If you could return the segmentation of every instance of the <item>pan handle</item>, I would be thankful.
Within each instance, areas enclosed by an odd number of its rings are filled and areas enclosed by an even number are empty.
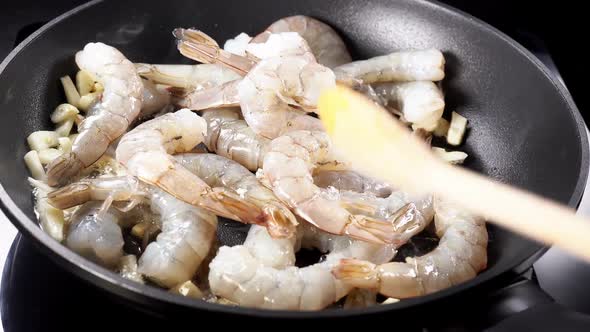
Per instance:
[[[495,332],[514,331],[573,331],[590,330],[590,316],[569,309],[555,302],[553,298],[543,291],[537,282],[529,279],[524,279],[497,291],[484,301],[485,305],[481,307],[481,316],[484,320],[478,323],[488,327],[487,331]]]

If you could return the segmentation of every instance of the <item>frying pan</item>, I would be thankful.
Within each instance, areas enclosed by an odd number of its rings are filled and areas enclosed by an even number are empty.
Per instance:
[[[440,306],[453,305],[462,308],[507,283],[527,269],[545,251],[545,247],[492,225],[488,227],[490,235],[488,268],[472,280],[436,293],[392,304],[352,310],[326,310],[318,312],[271,311],[223,306],[180,297],[156,288],[131,282],[77,255],[52,239],[39,228],[34,212],[31,191],[26,179],[29,174],[22,160],[27,150],[25,137],[33,131],[50,127],[49,114],[54,107],[64,100],[58,77],[76,72],[73,55],[89,41],[101,41],[116,47],[134,62],[169,63],[192,63],[178,54],[171,33],[172,28],[196,26],[221,42],[243,31],[255,34],[280,17],[297,14],[310,15],[328,23],[341,33],[354,58],[361,59],[403,49],[438,48],[445,54],[447,76],[443,83],[448,109],[456,111],[470,119],[470,129],[463,150],[470,155],[466,166],[496,179],[576,207],[580,200],[586,182],[588,166],[588,147],[584,122],[566,90],[533,55],[499,31],[468,15],[436,2],[372,0],[367,2],[352,0],[247,1],[235,2],[226,0],[208,1],[183,0],[157,1],[134,0],[123,2],[93,1],[70,11],[53,20],[21,43],[0,65],[0,168],[0,206],[12,223],[44,253],[67,270],[110,294],[122,302],[165,317],[182,316],[187,313],[205,312],[213,319],[231,314],[233,319],[325,319],[338,317],[343,320],[388,317],[400,322],[418,319],[424,312],[435,313]],[[243,232],[233,230],[230,222],[219,231],[222,243],[233,245],[243,241]]]

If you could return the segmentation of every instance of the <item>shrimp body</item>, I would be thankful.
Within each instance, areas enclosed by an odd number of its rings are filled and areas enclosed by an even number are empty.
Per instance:
[[[414,124],[421,128],[432,130],[437,124],[443,113],[445,104],[443,95],[438,87],[433,82],[427,81],[417,81],[415,82],[389,83],[378,84],[374,88],[376,93],[382,98],[388,102],[388,105],[393,107],[401,112],[405,120]]]
[[[133,176],[118,176],[116,177],[102,177],[82,180],[49,193],[48,200],[52,205],[67,208],[83,204],[72,217],[72,221],[66,241],[66,245],[81,254],[107,266],[114,266],[122,255],[123,240],[120,227],[129,226],[141,220],[145,220],[144,209],[135,209],[129,212],[129,208],[123,209],[113,207],[109,202],[116,201],[134,201],[141,204],[142,208],[147,205],[151,208],[150,219],[155,219],[161,231],[155,242],[149,244],[139,261],[139,272],[162,286],[171,287],[192,278],[202,261],[208,254],[214,241],[217,225],[217,217],[213,214],[177,199],[160,189],[140,182]],[[152,218],[153,213],[158,218]]]
[[[259,207],[269,218],[265,225],[272,237],[286,237],[290,236],[294,233],[297,222],[294,215],[291,212],[282,202],[277,199],[271,190],[263,186],[250,171],[233,160],[214,154],[203,154],[188,153],[177,155],[175,158],[178,163],[207,183],[210,187],[222,187],[233,191],[247,201]]]
[[[219,215],[244,222],[261,223],[268,217],[255,206],[246,202],[230,191],[220,188],[214,190],[198,177],[177,163],[171,154],[187,152],[191,150],[205,138],[207,128],[205,121],[197,115],[187,109],[183,109],[174,113],[169,113],[141,124],[123,136],[116,149],[116,159],[126,167],[130,174],[145,182],[158,187],[181,200],[192,205],[198,206]]]
[[[369,262],[358,260],[343,260],[334,269],[334,276],[354,287],[375,289],[384,295],[396,298],[405,298],[418,296],[435,292],[458,284],[473,278],[487,266],[487,248],[488,236],[484,221],[477,217],[473,216],[446,202],[437,199],[435,203],[435,223],[437,235],[441,238],[438,246],[431,252],[423,256],[412,258],[407,258],[405,263],[395,262],[379,265]]]
[[[272,188],[276,196],[291,208],[301,217],[322,230],[332,234],[347,235],[361,240],[379,243],[398,243],[407,241],[408,237],[412,233],[415,223],[409,223],[403,222],[396,216],[391,220],[375,218],[361,214],[354,214],[347,210],[347,206],[338,197],[334,197],[314,184],[312,175],[313,169],[341,164],[332,154],[330,140],[325,132],[295,131],[274,139],[264,159],[263,168],[264,176]]]
[[[241,76],[232,70],[220,65],[214,64],[181,65],[155,64],[137,63],[135,65],[138,74],[156,83],[168,85],[173,87],[182,88],[189,90],[199,90],[223,84],[241,78]]]
[[[238,85],[238,95],[244,118],[253,131],[260,135],[271,139],[279,136],[284,133],[295,130],[322,130],[321,122],[316,118],[310,116],[293,107],[295,106],[308,111],[316,109],[319,95],[322,91],[335,85],[334,73],[327,68],[301,57],[275,57],[260,61]]]
[[[269,146],[270,140],[256,134],[240,116],[240,112],[232,109],[211,109],[203,112],[202,117],[207,123],[207,135],[204,142],[209,150],[227,158],[234,160],[251,171],[255,171],[262,167],[263,159]]]
[[[444,66],[445,62],[443,54],[437,50],[432,49],[430,50],[423,50],[395,52],[387,55],[379,56],[366,60],[356,61],[336,67],[333,69],[338,81],[348,82],[352,79],[358,79],[367,84],[380,82],[401,81],[438,81],[444,79]]]
[[[209,282],[213,293],[243,306],[271,309],[288,310],[319,310],[344,297],[352,288],[334,278],[329,270],[344,257],[359,257],[376,262],[387,262],[395,255],[395,247],[388,245],[379,245],[353,240],[347,237],[330,235],[312,230],[308,231],[303,229],[312,227],[302,225],[298,233],[299,242],[295,237],[287,239],[272,239],[265,230],[257,226],[251,227],[244,245],[229,247],[221,247],[218,254],[210,264]],[[328,254],[325,261],[302,268],[294,267],[295,253],[298,242],[308,248],[315,247]]]
[[[75,252],[83,256],[104,266],[111,267],[116,266],[123,255],[123,247],[124,243],[120,225],[121,213],[112,208],[105,211],[101,212],[102,207],[100,203],[96,202],[89,202],[80,207],[71,217],[69,226],[65,241],[65,245]]]
[[[237,91],[237,99],[231,99],[232,102],[239,101],[245,120],[255,133],[271,139],[289,131],[298,130],[322,130],[321,122],[316,118],[310,116],[304,113],[314,111],[317,107],[317,101],[322,90],[335,86],[335,75],[330,69],[319,64],[310,56],[300,55],[292,55],[288,52],[277,52],[282,56],[273,56],[257,61],[224,51],[215,47],[216,43],[200,31],[177,29],[179,41],[178,47],[182,54],[197,61],[222,64],[230,68],[238,68],[243,74],[244,78],[235,85],[229,85],[230,93],[217,91],[202,91],[209,96],[214,95],[226,96],[233,95],[233,90]],[[193,95],[180,104],[192,109],[200,109],[212,107],[227,106],[219,102],[220,98],[214,99],[207,98],[210,103],[196,102]],[[204,57],[202,51],[203,47],[209,50]],[[223,52],[229,53],[225,57]]]
[[[307,42],[313,54],[319,63],[327,67],[332,68],[348,63],[352,61],[351,57],[344,43],[336,31],[326,24],[311,17],[300,15],[282,18],[270,25],[265,31],[254,38],[250,43],[259,43],[265,41],[274,34],[288,32],[296,32]]]
[[[163,91],[157,86],[153,82],[143,79],[142,78],[143,88],[142,106],[138,118],[143,119],[151,116],[167,107],[171,104],[171,100],[170,95],[167,91]]]
[[[321,170],[312,176],[316,185],[322,188],[333,187],[340,191],[351,191],[361,193],[367,193],[372,194],[378,197],[388,197],[393,191],[390,185],[386,183],[370,178],[353,171],[345,170]]]
[[[81,69],[93,74],[104,87],[101,100],[93,105],[88,112],[86,117],[78,126],[79,133],[73,143],[72,151],[57,158],[48,166],[48,182],[50,186],[62,185],[84,168],[89,166],[101,157],[107,149],[110,143],[123,134],[139,114],[142,102],[143,85],[132,63],[128,60],[116,49],[102,43],[88,43],[81,52],[76,53],[76,62]]]
[[[192,278],[203,260],[209,253],[214,241],[217,227],[217,217],[203,209],[190,205],[179,200],[159,189],[152,189],[150,204],[152,211],[160,216],[161,231],[156,240],[148,245],[139,261],[139,272],[160,285],[170,288]]]
[[[250,43],[246,45],[245,52],[248,56],[253,56],[258,59],[265,59],[280,56],[301,56],[313,62],[317,61],[307,42],[296,32],[283,32],[281,33],[273,33],[266,35],[266,38],[262,43],[254,40]]]

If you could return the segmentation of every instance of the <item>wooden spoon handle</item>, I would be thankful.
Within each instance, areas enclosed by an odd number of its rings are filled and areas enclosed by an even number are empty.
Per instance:
[[[335,147],[344,158],[359,171],[386,181],[403,190],[419,193],[433,193],[457,203],[473,213],[487,217],[490,221],[545,244],[553,244],[590,262],[590,220],[575,215],[575,211],[557,203],[495,181],[461,168],[449,165],[434,157],[428,146],[411,135],[408,129],[384,110],[357,93],[344,87],[337,87],[323,93],[319,102],[320,117]]]
[[[474,213],[487,217],[493,222],[528,237],[546,244],[553,244],[573,254],[590,262],[590,220],[576,215],[575,210],[541,197],[489,179],[476,173],[455,167],[446,166],[433,171],[438,180],[431,182],[431,191],[455,202]]]

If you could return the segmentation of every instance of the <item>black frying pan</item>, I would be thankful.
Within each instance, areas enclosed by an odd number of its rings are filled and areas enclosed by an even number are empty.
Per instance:
[[[232,313],[234,318],[260,317],[275,318],[347,318],[384,317],[384,313],[399,322],[405,319],[415,319],[428,310],[444,304],[463,306],[506,282],[528,268],[543,251],[545,247],[490,225],[489,268],[469,282],[429,295],[390,305],[372,307],[360,310],[329,310],[318,312],[268,311],[222,306],[175,296],[162,290],[128,281],[72,252],[53,240],[39,228],[33,211],[31,190],[26,180],[28,173],[22,160],[27,148],[24,138],[33,131],[50,127],[49,112],[64,99],[58,78],[65,73],[72,74],[77,71],[72,56],[89,41],[102,41],[118,48],[132,61],[158,63],[191,63],[178,54],[171,33],[172,28],[195,26],[222,42],[242,31],[255,34],[280,17],[296,14],[310,15],[330,24],[342,34],[354,57],[360,59],[408,48],[437,48],[443,51],[447,60],[447,78],[443,81],[448,110],[455,110],[469,118],[471,128],[463,149],[470,155],[468,167],[498,179],[575,207],[581,198],[588,171],[588,145],[583,120],[565,89],[534,56],[505,35],[472,17],[440,4],[423,1],[393,1],[381,0],[281,1],[145,1],[137,0],[122,2],[90,2],[55,19],[25,40],[0,64],[0,155],[1,207],[11,221],[45,253],[66,269],[128,303],[162,315],[176,315],[187,312],[206,311],[212,318]],[[233,242],[237,239],[223,236],[222,241]]]

